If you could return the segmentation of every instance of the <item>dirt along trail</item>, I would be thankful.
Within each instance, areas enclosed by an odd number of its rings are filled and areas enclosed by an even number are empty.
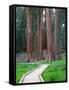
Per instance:
[[[40,77],[41,73],[49,66],[47,64],[43,64],[41,65],[36,69],[32,71],[32,72],[25,76],[22,83],[29,83],[34,82],[32,83],[37,82],[41,82]]]

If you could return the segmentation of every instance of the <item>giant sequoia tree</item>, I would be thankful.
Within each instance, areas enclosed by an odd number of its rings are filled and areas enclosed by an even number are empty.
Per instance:
[[[38,60],[42,59],[42,9],[40,8],[38,8],[37,21],[37,59],[40,59]]]
[[[47,46],[48,58],[49,61],[52,60],[53,56],[52,53],[53,55],[52,48],[52,38],[51,25],[51,20],[50,13],[50,9],[46,8],[46,32],[47,36],[46,34],[47,38]]]
[[[66,14],[64,13],[66,13],[64,9],[60,9],[48,8],[43,8],[27,7],[20,7],[16,9],[16,53],[20,53],[22,52],[27,53],[27,59],[28,61],[43,60],[43,56],[46,55],[44,58],[45,60],[45,58],[49,60],[49,61],[53,60],[57,60],[61,58],[61,53],[63,52],[64,54],[65,50],[65,31],[66,33],[65,29],[66,25],[65,23],[66,19],[65,18]],[[47,51],[44,54],[43,49]]]
[[[28,61],[31,61],[32,59],[32,37],[31,24],[31,8],[27,7],[26,9],[27,17],[27,21],[26,23],[27,27],[26,25],[27,29],[26,27],[27,33],[27,51]]]
[[[60,36],[59,25],[59,21],[58,17],[59,13],[59,9],[55,9],[55,33],[54,31],[55,39],[55,57],[57,60],[60,59]]]

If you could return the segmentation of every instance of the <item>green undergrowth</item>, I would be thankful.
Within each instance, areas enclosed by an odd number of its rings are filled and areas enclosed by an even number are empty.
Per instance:
[[[45,82],[49,82],[58,81],[65,81],[66,79],[66,60],[64,56],[62,60],[60,60],[49,62],[49,66],[48,67],[42,74],[42,76]]]
[[[39,65],[37,64],[21,64],[17,63],[16,66],[16,83],[18,83],[23,75],[29,71],[33,69]]]

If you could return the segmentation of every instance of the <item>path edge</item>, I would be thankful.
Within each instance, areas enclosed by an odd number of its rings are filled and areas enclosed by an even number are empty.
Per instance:
[[[43,71],[39,76],[41,82],[44,82],[44,80],[41,74],[48,68],[49,64],[48,64],[47,68],[43,70]]]
[[[19,83],[23,83],[25,76],[27,76],[27,75],[35,70],[41,66],[40,64],[39,66],[38,66],[35,68],[29,71],[22,76],[19,82]]]

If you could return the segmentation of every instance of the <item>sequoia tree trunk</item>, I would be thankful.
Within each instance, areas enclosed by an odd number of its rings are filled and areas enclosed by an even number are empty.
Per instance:
[[[32,37],[31,24],[31,11],[29,7],[26,8],[27,18],[26,24],[27,34],[27,51],[28,63],[30,61],[31,63],[32,59]]]
[[[42,9],[38,9],[37,22],[37,58],[38,60],[42,59]]]
[[[50,9],[46,8],[46,36],[47,40],[46,38],[47,42],[47,44],[46,42],[47,46],[48,58],[49,62],[50,61],[53,59],[53,55],[51,54],[53,54],[52,45],[52,37],[51,26],[51,22],[50,13]]]
[[[55,9],[55,33],[54,31],[55,39],[55,58],[56,60],[60,59],[60,35],[58,22],[59,19],[58,18],[59,10],[57,9]]]

